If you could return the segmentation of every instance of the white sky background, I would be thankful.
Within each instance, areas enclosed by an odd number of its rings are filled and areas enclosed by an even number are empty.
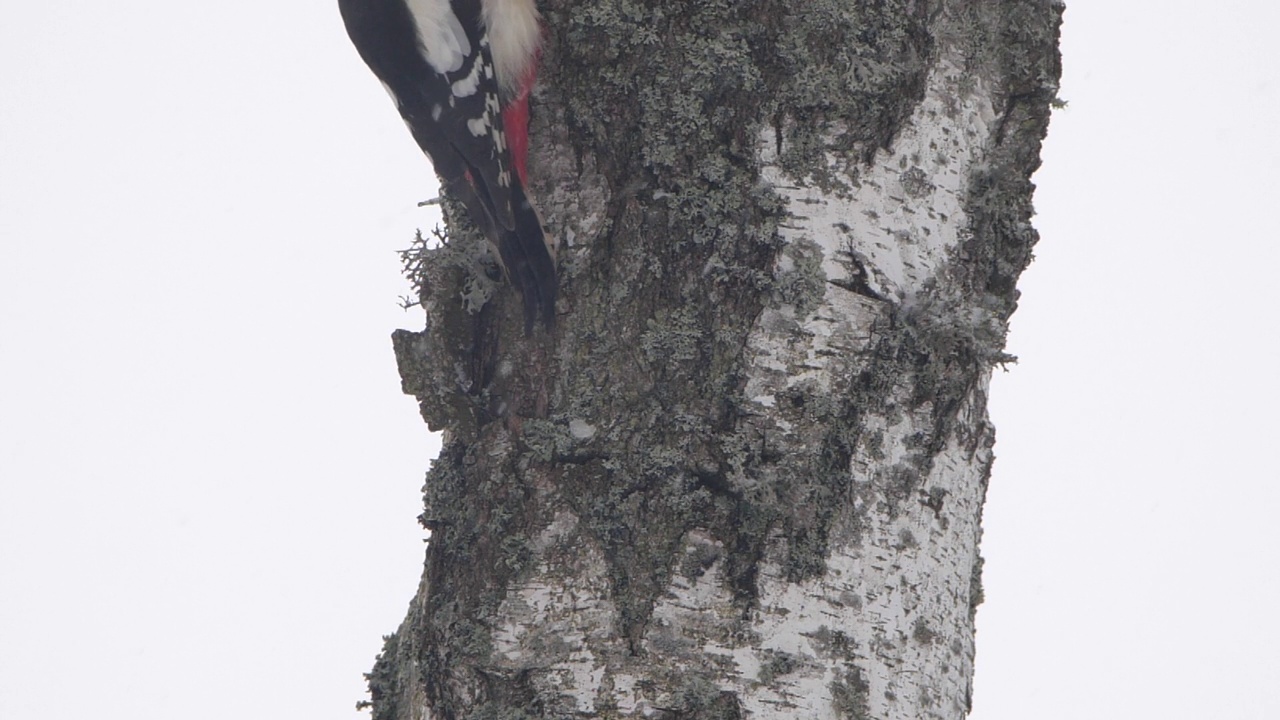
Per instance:
[[[0,27],[0,720],[294,718],[352,720],[381,636],[397,627],[421,572],[420,485],[437,445],[399,388],[388,334],[397,327],[420,328],[420,315],[397,308],[405,288],[395,253],[435,217],[414,204],[433,194],[434,179],[378,85],[348,45],[334,2],[232,0],[212,4],[67,0],[7,6]],[[1280,431],[1280,239],[1274,215],[1280,196],[1280,64],[1273,45],[1280,12],[1272,2],[1073,1],[1066,12],[1064,97],[1071,106],[1055,114],[1038,181],[1039,257],[1021,283],[1024,294],[1009,346],[1022,362],[996,378],[991,407],[1000,437],[986,516],[987,602],[980,610],[975,720],[1280,718],[1280,474],[1273,456]]]

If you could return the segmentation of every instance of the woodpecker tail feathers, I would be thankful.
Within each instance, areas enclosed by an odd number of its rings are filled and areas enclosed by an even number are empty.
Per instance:
[[[460,182],[449,183],[462,197],[474,222],[481,228],[498,253],[505,275],[520,294],[522,299],[525,330],[529,334],[539,318],[548,329],[554,326],[558,281],[553,246],[545,231],[539,214],[527,197],[521,183],[513,182],[508,196],[510,224],[502,222],[501,213],[495,208],[493,199],[485,192],[483,183],[476,183],[469,172]],[[505,202],[500,209],[507,210],[508,206]]]
[[[552,246],[536,209],[527,198],[520,184],[515,182],[513,189],[512,206],[515,227],[509,230],[498,226],[499,236],[495,242],[509,278],[522,297],[526,333],[530,332],[539,318],[549,330],[555,325],[555,303],[558,290],[558,282]]]

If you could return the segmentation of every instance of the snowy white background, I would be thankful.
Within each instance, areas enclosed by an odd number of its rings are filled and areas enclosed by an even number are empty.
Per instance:
[[[226,0],[214,4],[71,0],[9,4],[0,27],[0,720],[301,718],[351,720],[381,635],[395,629],[419,578],[423,532],[415,525],[422,475],[437,445],[400,391],[388,337],[395,327],[419,328],[420,316],[396,307],[404,288],[395,252],[434,217],[414,204],[433,194],[433,178],[378,85],[350,48],[333,2]],[[1023,361],[995,379],[992,410],[1000,435],[986,518],[987,602],[979,611],[976,720],[1280,718],[1280,475],[1273,455],[1280,432],[1280,238],[1273,213],[1280,202],[1280,62],[1273,46],[1280,8],[1263,1],[1074,0],[1066,11],[1064,111],[1056,112],[1037,182],[1041,241],[1008,348]]]

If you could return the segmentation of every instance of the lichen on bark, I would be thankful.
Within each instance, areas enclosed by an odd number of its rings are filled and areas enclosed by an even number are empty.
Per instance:
[[[973,653],[972,615],[980,596],[979,523],[994,437],[984,409],[991,366],[1004,360],[1004,333],[1033,243],[1029,182],[1056,88],[1058,7],[1042,1],[815,0],[802,8],[775,0],[684,2],[547,0],[545,63],[534,104],[532,189],[561,248],[562,297],[554,330],[523,334],[517,298],[496,277],[483,246],[451,205],[447,243],[410,256],[428,327],[394,336],[404,390],[417,397],[429,426],[445,430],[445,448],[426,477],[422,523],[432,531],[421,588],[369,677],[375,718],[783,718],[960,717],[968,707]]]

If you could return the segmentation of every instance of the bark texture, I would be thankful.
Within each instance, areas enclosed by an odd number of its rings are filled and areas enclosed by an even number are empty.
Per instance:
[[[548,45],[534,111],[533,191],[561,247],[562,297],[556,330],[523,336],[517,297],[497,281],[483,245],[451,206],[449,242],[408,256],[428,319],[424,332],[399,331],[394,339],[405,391],[417,397],[428,425],[445,431],[445,448],[426,478],[423,522],[432,532],[420,589],[369,676],[374,720],[569,718],[960,718],[968,712],[974,652],[973,615],[981,597],[980,519],[995,438],[986,414],[986,389],[1017,300],[1016,280],[1032,257],[1031,176],[1057,87],[1060,5],[1044,0],[670,0],[546,0]]]

